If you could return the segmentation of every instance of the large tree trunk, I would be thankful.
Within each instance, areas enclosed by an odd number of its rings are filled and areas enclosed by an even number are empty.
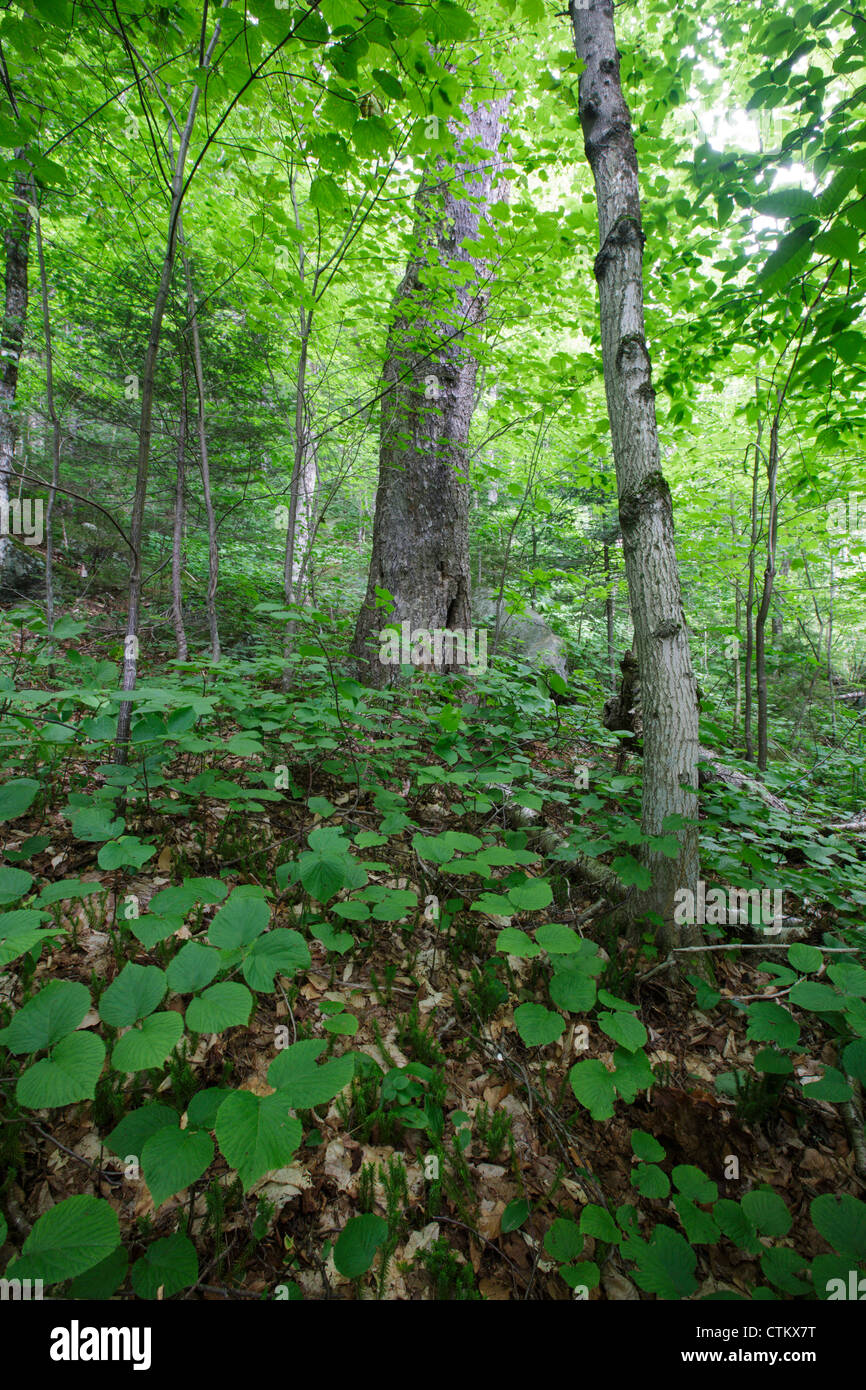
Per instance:
[[[399,673],[399,665],[381,662],[379,633],[386,623],[409,626],[409,630],[468,632],[470,619],[468,439],[478,366],[473,339],[483,323],[487,306],[488,267],[461,244],[476,239],[501,167],[498,156],[507,99],[464,108],[465,118],[456,134],[452,169],[426,173],[416,199],[416,251],[396,295],[384,369],[380,429],[380,466],[367,593],[358,618],[353,645],[361,678],[374,687],[387,686]],[[446,670],[460,665],[461,650],[458,644],[441,646],[428,661],[422,648],[414,650],[413,661]],[[471,279],[450,273],[440,289],[427,276],[428,256],[435,272],[458,263],[472,267]],[[394,607],[381,606],[381,590],[390,593]]]
[[[670,491],[661,470],[650,361],[645,335],[643,303],[643,243],[637,161],[628,107],[622,93],[611,0],[592,0],[586,9],[572,3],[571,13],[577,52],[585,65],[580,77],[579,108],[587,158],[594,176],[598,206],[600,250],[594,266],[599,289],[603,365],[618,489],[620,522],[643,703],[644,751],[642,822],[645,835],[662,836],[667,818],[675,815],[679,855],[674,859],[648,847],[643,859],[653,878],[649,888],[634,895],[635,916],[654,913],[658,939],[663,948],[701,943],[698,927],[674,920],[677,890],[697,891],[699,860],[697,821],[698,699],[679,582]]]
[[[5,232],[5,292],[3,322],[0,332],[0,458],[0,574],[5,566],[10,548],[9,484],[14,465],[16,434],[14,411],[28,302],[28,261],[30,230],[32,221],[30,203],[32,183],[29,174],[21,173],[14,180],[10,223]],[[26,150],[15,150],[16,161],[23,161],[26,157]]]

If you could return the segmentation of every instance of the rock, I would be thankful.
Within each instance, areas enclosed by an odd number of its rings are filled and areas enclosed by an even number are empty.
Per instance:
[[[551,630],[542,616],[529,607],[521,613],[507,613],[504,600],[502,604],[499,650],[518,657],[539,668],[552,670],[564,680],[568,680],[565,641]],[[496,621],[497,604],[495,591],[483,589],[474,593],[472,599],[472,620],[474,625],[486,627],[488,631],[488,654],[492,652]]]
[[[5,560],[0,576],[0,604],[12,605],[31,594],[33,590],[45,584],[45,568],[43,556],[22,545],[13,543],[6,547]]]

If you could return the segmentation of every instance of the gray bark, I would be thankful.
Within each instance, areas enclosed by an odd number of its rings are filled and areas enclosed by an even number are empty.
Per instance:
[[[121,690],[126,693],[135,689],[138,667],[138,645],[142,584],[142,551],[152,428],[155,370],[163,320],[172,278],[184,185],[185,167],[202,88],[194,87],[172,174],[170,206],[166,246],[151,321],[150,331],[141,380],[141,401],[135,489],[130,528],[131,567],[129,583],[127,620]],[[114,758],[122,766],[127,762],[133,703],[122,700],[119,709]],[[220,25],[218,21],[201,66],[208,67],[219,36]]]
[[[442,164],[425,174],[416,199],[416,252],[397,291],[382,380],[383,396],[380,423],[380,469],[374,520],[372,554],[366,596],[358,618],[353,645],[361,678],[374,687],[386,686],[399,675],[399,667],[380,663],[378,634],[385,624],[409,622],[412,629],[469,630],[470,612],[468,440],[478,367],[474,340],[486,316],[488,268],[461,243],[477,237],[501,167],[498,153],[508,101],[501,99],[464,109],[465,119],[455,131],[455,151],[449,178]],[[437,269],[456,262],[472,267],[469,281],[450,279],[444,289],[434,290],[424,274],[429,260]],[[388,591],[395,602],[390,613],[377,604],[377,589]],[[456,665],[445,656],[437,668],[444,671]]]
[[[766,624],[772,599],[775,574],[777,519],[778,506],[777,494],[779,412],[778,408],[771,425],[767,466],[768,482],[768,499],[767,556],[761,598],[755,622],[756,685],[758,713],[758,766],[761,771],[766,771],[768,760],[768,702],[766,656]]]
[[[571,7],[577,53],[585,65],[580,77],[579,108],[587,158],[594,176],[598,206],[600,250],[594,266],[599,289],[603,365],[617,481],[623,549],[642,690],[644,745],[642,824],[645,835],[661,836],[666,818],[678,814],[687,823],[675,832],[680,848],[676,860],[647,848],[643,861],[653,877],[650,888],[635,895],[635,915],[656,914],[657,937],[664,948],[701,942],[699,928],[674,922],[675,895],[678,889],[696,890],[699,868],[697,820],[698,700],[679,581],[670,490],[662,474],[643,307],[643,242],[637,161],[629,111],[622,93],[611,0],[592,0],[588,8]]]
[[[206,607],[211,645],[211,657],[214,662],[220,661],[221,651],[216,604],[216,594],[219,571],[219,547],[211,487],[206,425],[204,412],[205,394],[199,329],[192,271],[184,240],[182,220],[178,218],[178,231],[185,279],[192,348],[192,358],[197,394],[197,420],[200,468],[207,524],[209,553]]]
[[[14,411],[28,302],[28,264],[29,242],[32,219],[30,210],[31,176],[22,172],[16,176],[13,187],[10,224],[5,231],[5,291],[2,329],[0,333],[0,517],[0,575],[12,548],[6,528],[9,523],[9,486],[14,464],[16,429]],[[15,150],[15,160],[25,160],[27,151]]]
[[[52,482],[49,492],[45,518],[45,582],[46,618],[49,634],[53,633],[54,617],[53,532],[53,516],[60,475],[60,459],[62,435],[60,422],[57,414],[54,387],[53,356],[47,276],[40,220],[37,214],[35,226],[38,263],[39,267],[45,353],[46,399],[47,411],[52,424]]]
[[[172,604],[172,622],[175,634],[178,661],[187,661],[188,647],[183,616],[182,572],[184,559],[183,550],[183,540],[185,521],[185,456],[188,420],[186,377],[185,365],[181,359],[181,408],[178,427],[178,442],[176,468],[176,481],[173,529],[171,582]]]

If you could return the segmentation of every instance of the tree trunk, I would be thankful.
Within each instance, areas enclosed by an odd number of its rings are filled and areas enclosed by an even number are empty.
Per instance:
[[[642,694],[644,737],[642,821],[644,835],[661,836],[667,818],[675,815],[679,855],[673,859],[647,847],[643,862],[653,876],[650,887],[635,894],[634,916],[652,915],[662,949],[702,942],[698,926],[675,921],[677,890],[696,892],[699,872],[697,801],[699,744],[697,691],[679,582],[670,491],[662,473],[643,310],[643,245],[637,161],[628,107],[622,93],[611,0],[592,0],[586,9],[572,2],[571,11],[577,54],[584,64],[579,87],[579,110],[587,158],[594,176],[598,208],[600,250],[594,266],[599,289],[603,365],[618,490],[620,524]]]
[[[178,442],[176,472],[176,483],[173,531],[171,579],[172,609],[172,621],[176,640],[178,661],[187,661],[188,649],[183,616],[182,572],[183,566],[183,540],[185,521],[185,456],[188,421],[188,414],[185,364],[181,357],[181,408],[178,426]]]
[[[603,562],[606,593],[605,606],[608,677],[611,691],[616,691],[616,656],[615,633],[615,599],[612,574],[610,562],[610,548],[606,543],[603,547]]]
[[[754,450],[754,458],[752,479],[751,516],[751,528],[748,573],[748,584],[745,609],[746,641],[744,668],[744,725],[745,757],[747,761],[754,761],[754,750],[752,730],[752,710],[753,706],[752,681],[752,662],[754,646],[754,606],[756,582],[756,554],[758,530],[758,514],[757,501],[760,446],[763,429],[763,419],[758,421],[758,429]]]
[[[5,566],[10,548],[9,486],[14,464],[16,433],[14,411],[28,302],[28,258],[31,223],[30,198],[32,185],[30,175],[22,172],[17,175],[13,184],[11,225],[5,230],[5,293],[3,323],[0,333],[0,485],[0,574]],[[14,152],[16,161],[26,160],[26,150],[19,149]]]
[[[47,412],[52,424],[52,482],[49,492],[45,518],[45,579],[46,621],[50,637],[53,632],[54,620],[53,542],[53,515],[60,474],[61,428],[57,413],[54,390],[53,357],[47,277],[40,219],[37,212],[35,225],[38,262],[39,266],[45,354],[46,400]],[[53,656],[53,640],[50,649]]]
[[[778,448],[779,413],[778,408],[771,425],[767,466],[768,482],[768,504],[767,555],[761,599],[755,622],[756,687],[758,710],[758,766],[761,772],[766,771],[768,759],[768,714],[766,652],[766,623],[773,594],[776,550]]]
[[[470,612],[468,440],[478,365],[473,341],[483,325],[488,301],[486,265],[461,243],[476,240],[501,167],[498,153],[508,101],[503,99],[464,109],[465,119],[455,131],[455,151],[450,178],[441,163],[437,174],[425,174],[416,199],[416,251],[396,295],[384,369],[380,427],[380,469],[373,528],[373,547],[366,594],[352,643],[361,678],[376,688],[387,685],[399,675],[399,661],[382,661],[379,633],[386,623],[408,626],[410,631],[468,633]],[[461,665],[460,644],[440,646],[429,661],[422,642],[412,660],[445,671]],[[436,272],[460,262],[472,268],[471,280],[449,275],[442,289],[432,287],[426,275],[428,254]],[[382,607],[380,590],[391,594],[393,608]]]
[[[184,171],[202,88],[195,86],[193,91],[173,170],[167,238],[159,283],[155,299],[141,382],[141,403],[135,488],[130,527],[130,543],[132,558],[128,595],[128,608],[121,690],[125,693],[136,688],[139,648],[138,638],[142,584],[142,550],[152,427],[155,370],[163,320],[172,278],[184,185]],[[119,708],[114,758],[122,766],[127,762],[132,713],[132,701],[121,701]],[[218,21],[201,65],[202,70],[208,67],[220,33]]]
[[[211,657],[214,662],[220,661],[221,651],[216,604],[216,594],[219,572],[219,547],[212,496],[204,405],[205,401],[204,382],[199,330],[192,272],[183,237],[182,219],[178,219],[178,230],[186,288],[188,310],[192,344],[192,357],[197,393],[197,421],[200,468],[207,525],[209,550],[206,607],[211,647]]]

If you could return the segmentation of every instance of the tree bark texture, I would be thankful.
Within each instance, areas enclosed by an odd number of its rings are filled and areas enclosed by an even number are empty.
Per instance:
[[[22,172],[16,176],[13,186],[10,222],[4,234],[5,252],[5,291],[2,329],[0,333],[0,512],[4,524],[0,525],[0,573],[4,568],[11,543],[7,533],[10,478],[13,470],[16,439],[15,403],[28,302],[28,263],[30,232],[32,221],[30,203],[32,184],[30,175]],[[23,161],[27,153],[20,149],[15,151],[16,160]]]
[[[660,836],[670,815],[684,820],[675,833],[680,849],[675,860],[647,847],[643,859],[653,878],[649,888],[635,895],[635,916],[653,913],[662,947],[700,943],[698,927],[674,923],[675,895],[678,889],[696,890],[699,868],[697,819],[698,699],[679,581],[670,490],[662,474],[643,306],[643,245],[638,170],[629,110],[622,93],[611,0],[592,0],[587,8],[571,7],[576,49],[585,66],[580,76],[579,109],[587,158],[594,176],[598,208],[600,250],[594,266],[599,289],[603,366],[618,490],[620,524],[642,695],[644,740],[642,822],[645,835]]]
[[[488,300],[488,266],[461,243],[475,240],[492,198],[501,166],[498,154],[508,102],[500,99],[464,108],[465,119],[455,131],[455,152],[449,170],[441,163],[424,177],[416,199],[415,253],[396,295],[382,380],[383,396],[380,421],[380,469],[374,520],[372,555],[365,598],[352,643],[361,676],[371,686],[384,687],[399,674],[399,667],[380,664],[378,632],[387,624],[410,623],[413,629],[467,631],[470,621],[468,440],[478,366],[475,340],[484,323]],[[383,589],[394,599],[390,611],[376,601]],[[437,669],[449,669],[448,658]]]

